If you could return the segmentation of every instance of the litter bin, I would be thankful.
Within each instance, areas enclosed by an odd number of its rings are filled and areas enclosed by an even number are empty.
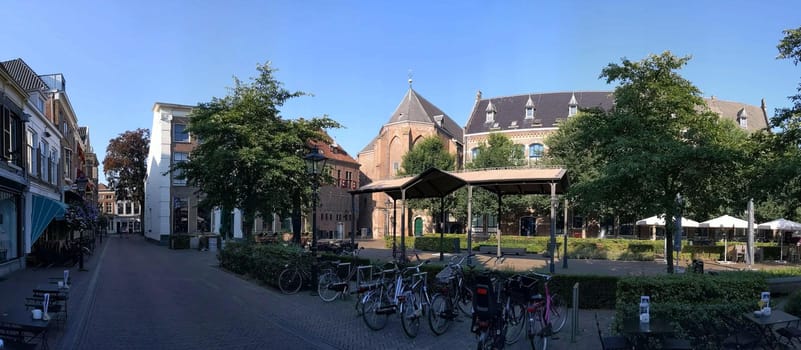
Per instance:
[[[697,259],[692,261],[692,271],[693,273],[702,274],[704,273],[704,263],[701,259]]]

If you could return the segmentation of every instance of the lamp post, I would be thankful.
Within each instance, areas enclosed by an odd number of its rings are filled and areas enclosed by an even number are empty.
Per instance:
[[[88,179],[79,171],[78,175],[75,181],[76,188],[81,198],[81,205],[85,207],[85,193],[88,182]],[[88,271],[84,267],[83,242],[83,229],[81,229],[81,235],[79,239],[79,271]]]
[[[313,256],[313,260],[311,272],[312,284],[312,294],[316,294],[316,290],[318,282],[319,272],[319,264],[317,252],[317,213],[316,209],[318,204],[318,193],[320,182],[320,176],[325,166],[327,158],[320,152],[318,148],[314,147],[311,152],[304,157],[307,173],[312,179],[312,237],[311,252]]]
[[[390,206],[391,206],[393,202],[389,199],[387,199],[385,203],[385,216],[386,220],[385,227],[385,235],[389,234],[390,226]],[[394,230],[392,232],[393,242],[392,251],[393,255],[393,259],[395,258],[396,254],[396,243],[395,239],[396,239]],[[394,224],[393,227],[394,229]]]

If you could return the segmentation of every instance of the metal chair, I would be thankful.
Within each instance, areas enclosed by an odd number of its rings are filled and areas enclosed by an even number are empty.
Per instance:
[[[780,337],[786,339],[788,344],[792,347],[794,347],[794,339],[798,339],[799,343],[799,347],[801,347],[801,331],[798,327],[790,326],[780,328],[775,331]]]
[[[603,350],[622,350],[631,349],[632,347],[626,338],[622,336],[603,336],[600,324],[597,313],[595,315],[595,319],[599,337]]]

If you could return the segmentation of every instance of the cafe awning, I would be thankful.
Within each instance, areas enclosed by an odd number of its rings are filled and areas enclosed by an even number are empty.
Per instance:
[[[32,194],[31,240],[31,244],[37,240],[54,217],[63,217],[67,207],[65,203],[59,201],[35,194]]]

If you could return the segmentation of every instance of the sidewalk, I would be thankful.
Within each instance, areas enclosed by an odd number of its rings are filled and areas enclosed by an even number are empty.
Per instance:
[[[25,298],[30,296],[37,285],[48,284],[50,278],[63,278],[64,270],[68,270],[71,283],[67,308],[68,318],[64,325],[57,322],[51,323],[47,333],[47,341],[50,349],[71,349],[70,343],[65,343],[70,337],[74,338],[73,334],[84,314],[87,293],[96,271],[97,264],[107,242],[112,236],[105,236],[102,245],[98,239],[92,256],[84,256],[84,271],[79,271],[78,263],[71,267],[31,267],[13,272],[0,281],[0,312],[8,310],[25,310]]]

